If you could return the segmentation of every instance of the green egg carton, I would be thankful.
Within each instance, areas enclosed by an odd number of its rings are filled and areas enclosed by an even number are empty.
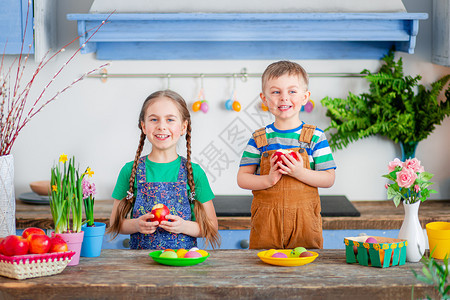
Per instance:
[[[406,261],[406,253],[407,241],[402,239],[396,239],[383,237],[369,236],[361,236],[357,237],[348,237],[344,238],[346,253],[346,263],[359,263],[360,265],[384,268],[399,265],[404,265]],[[366,243],[366,238],[372,237],[376,239],[378,243]]]

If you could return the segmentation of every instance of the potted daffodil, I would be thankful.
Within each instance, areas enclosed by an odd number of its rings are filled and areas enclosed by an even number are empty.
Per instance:
[[[55,227],[54,235],[58,235],[62,237],[68,245],[69,249],[76,252],[72,260],[68,265],[78,265],[81,247],[83,239],[84,233],[81,229],[82,225],[82,216],[83,198],[82,181],[85,174],[80,175],[78,170],[75,166],[75,158],[68,159],[67,155],[63,153],[59,158],[59,162],[51,169],[51,182],[50,207]]]
[[[105,223],[97,222],[94,221],[94,196],[96,193],[96,188],[95,183],[90,181],[90,178],[94,175],[94,171],[93,171],[88,167],[85,173],[82,182],[83,192],[84,208],[85,206],[86,223],[82,225],[82,229],[84,232],[84,237],[82,246],[81,251],[81,256],[86,257],[96,257],[100,256],[106,225]]]

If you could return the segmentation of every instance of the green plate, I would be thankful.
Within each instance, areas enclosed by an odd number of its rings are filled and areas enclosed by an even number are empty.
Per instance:
[[[194,265],[199,264],[205,261],[210,255],[209,253],[205,256],[197,258],[171,258],[159,257],[160,255],[163,251],[161,250],[160,250],[149,253],[149,255],[152,259],[158,263],[166,265],[175,266],[190,266]]]

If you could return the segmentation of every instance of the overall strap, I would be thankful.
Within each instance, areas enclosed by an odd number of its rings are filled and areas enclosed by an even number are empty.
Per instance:
[[[316,127],[316,126],[305,124],[302,127],[301,133],[299,139],[300,142],[303,142],[310,143],[315,131]]]
[[[258,149],[259,148],[264,147],[268,145],[268,143],[267,141],[265,127],[264,127],[257,130],[253,133],[253,137],[256,143]]]

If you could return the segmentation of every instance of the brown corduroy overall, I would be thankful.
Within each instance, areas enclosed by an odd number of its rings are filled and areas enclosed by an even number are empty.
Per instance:
[[[321,209],[320,200],[317,188],[308,185],[288,175],[284,175],[274,186],[264,190],[253,191],[254,196],[251,207],[250,249],[290,249],[301,246],[307,248],[323,248]],[[262,152],[260,167],[260,175],[268,175],[270,168],[270,158],[276,150]],[[299,138],[300,142],[310,143],[316,126],[304,124]],[[265,130],[263,128],[256,131],[253,135],[258,148],[268,145]],[[306,150],[300,147],[290,149],[299,152],[303,160],[304,167],[310,169],[309,159]]]

